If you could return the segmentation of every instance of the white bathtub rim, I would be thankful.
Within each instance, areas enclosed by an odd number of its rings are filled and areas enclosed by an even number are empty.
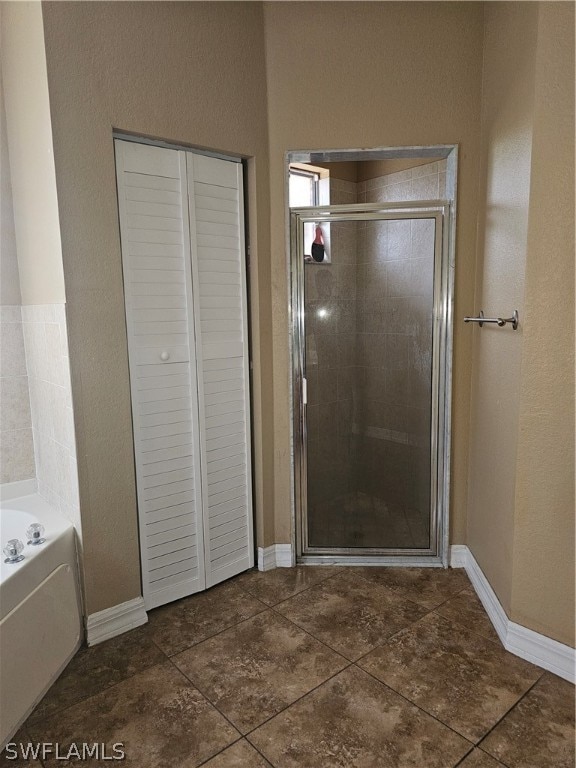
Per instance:
[[[0,502],[6,502],[19,499],[20,498],[36,494],[38,487],[37,480],[34,478],[31,479],[23,480],[0,484]]]
[[[26,528],[24,523],[18,536],[24,543],[24,560],[15,564],[5,564],[3,553],[0,565],[0,620],[7,615],[40,583],[57,567],[62,564],[70,564],[77,573],[75,531],[71,522],[47,503],[43,498],[36,494],[4,500],[0,505],[0,534],[2,527],[2,509],[8,508],[17,512],[27,513],[45,527],[46,542],[38,546],[26,545]],[[3,534],[0,538],[2,548],[6,542]]]

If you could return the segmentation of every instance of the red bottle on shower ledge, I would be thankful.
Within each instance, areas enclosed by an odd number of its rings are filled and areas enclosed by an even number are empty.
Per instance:
[[[325,250],[323,238],[323,234],[320,226],[316,226],[315,234],[315,238],[312,244],[311,251],[312,258],[317,262],[321,262],[324,260]]]

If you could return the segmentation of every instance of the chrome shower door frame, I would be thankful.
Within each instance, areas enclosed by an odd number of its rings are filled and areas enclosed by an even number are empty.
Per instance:
[[[312,208],[290,209],[292,364],[295,530],[297,561],[303,564],[335,564],[448,566],[449,486],[451,389],[451,372],[454,245],[450,202],[443,200],[417,202],[320,206]],[[432,356],[431,474],[430,547],[425,549],[363,548],[344,547],[340,548],[309,547],[308,542],[306,398],[305,387],[305,347],[306,343],[304,277],[305,273],[303,224],[308,222],[323,223],[350,221],[383,221],[401,219],[435,219]]]

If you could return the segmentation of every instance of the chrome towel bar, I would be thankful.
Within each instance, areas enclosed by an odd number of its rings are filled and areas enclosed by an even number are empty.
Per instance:
[[[479,317],[465,317],[463,322],[477,322],[481,328],[484,323],[496,324],[500,327],[504,327],[508,323],[512,325],[513,330],[517,330],[518,326],[518,311],[514,310],[512,317],[508,318],[485,318],[482,309],[479,313]]]

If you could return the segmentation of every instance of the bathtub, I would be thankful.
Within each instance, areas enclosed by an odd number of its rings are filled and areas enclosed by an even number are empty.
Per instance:
[[[9,539],[18,538],[24,542],[24,560],[15,564],[6,564],[2,553],[0,572],[0,748],[12,737],[79,648],[82,638],[82,626],[77,572],[75,531],[72,524],[35,493],[15,497],[19,489],[3,486],[0,490],[0,537],[2,549]],[[40,522],[45,528],[45,543],[37,546],[27,545],[26,529],[33,522]],[[33,490],[29,483],[23,490]]]

